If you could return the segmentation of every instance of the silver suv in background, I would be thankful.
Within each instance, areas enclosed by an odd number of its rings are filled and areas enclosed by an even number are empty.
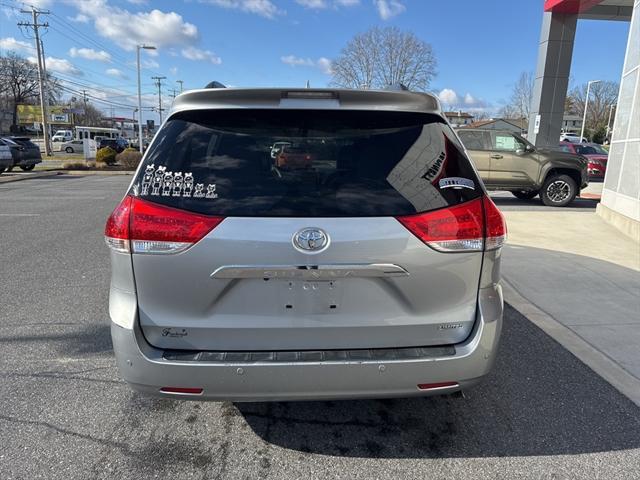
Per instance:
[[[474,385],[492,369],[501,328],[503,304],[499,280],[501,249],[506,233],[504,219],[487,194],[475,170],[433,96],[403,91],[240,89],[195,90],[176,97],[172,111],[149,148],[128,191],[107,221],[105,236],[111,251],[112,276],[109,306],[113,344],[120,373],[134,389],[151,395],[192,399],[246,401],[414,396],[453,392]]]

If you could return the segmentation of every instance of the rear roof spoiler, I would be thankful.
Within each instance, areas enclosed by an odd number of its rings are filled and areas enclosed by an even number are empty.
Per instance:
[[[433,113],[442,116],[440,103],[434,95],[427,93],[410,91],[398,88],[379,90],[333,89],[265,88],[229,88],[212,86],[204,89],[188,91],[175,98],[170,115],[180,111],[192,110],[242,108],[269,109],[273,108],[328,109],[395,111]],[[300,102],[282,101],[292,99],[293,96]]]

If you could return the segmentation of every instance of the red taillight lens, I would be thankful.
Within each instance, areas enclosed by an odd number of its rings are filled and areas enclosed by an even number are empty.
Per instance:
[[[127,246],[127,250],[122,249],[118,251],[130,251],[134,253],[150,253],[154,254],[175,253],[183,251],[199,241],[222,221],[224,217],[210,216],[185,211],[157,204],[135,197],[126,197],[123,201],[114,211],[108,221],[105,233],[108,245],[114,248],[112,239],[122,240]]]
[[[114,210],[108,219],[105,228],[105,241],[109,247],[119,252],[126,253],[130,253],[129,235],[130,231],[129,226],[129,220],[131,208],[132,197],[127,196],[122,201]]]
[[[484,210],[485,216],[485,250],[494,250],[502,247],[506,240],[507,232],[507,226],[503,215],[494,203],[489,197],[483,197]]]
[[[462,204],[447,208],[426,213],[400,217],[396,218],[401,223],[418,238],[428,245],[437,250],[445,252],[466,251],[481,251],[483,247],[484,227],[482,197]]]
[[[490,198],[482,197],[465,203],[451,207],[426,213],[400,217],[396,217],[405,227],[426,244],[436,250],[444,252],[460,252],[477,251],[497,249],[503,245],[506,237],[506,225],[502,215]]]

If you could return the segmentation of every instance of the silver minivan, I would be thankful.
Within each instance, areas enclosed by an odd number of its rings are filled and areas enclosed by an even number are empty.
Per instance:
[[[311,89],[219,89],[194,90],[176,97],[172,111],[149,147],[126,195],[108,219],[104,235],[111,252],[112,275],[109,306],[113,344],[120,373],[134,389],[152,395],[188,399],[246,401],[400,397],[450,393],[474,385],[489,372],[494,362],[502,323],[503,303],[499,282],[501,248],[507,234],[504,219],[487,194],[460,141],[444,117],[437,99],[427,94],[402,91]]]

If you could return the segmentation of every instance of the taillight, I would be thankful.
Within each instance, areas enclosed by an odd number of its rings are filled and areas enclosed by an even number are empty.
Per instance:
[[[195,244],[205,236],[222,221],[224,217],[210,216],[185,211],[149,202],[136,197],[127,196],[115,210],[109,218],[105,229],[105,238],[108,245],[118,251],[122,252],[160,254],[178,253],[183,251]]]
[[[426,213],[407,216],[396,217],[404,226],[427,245],[439,251],[447,252],[466,251],[481,251],[483,247],[484,227],[482,205],[482,198],[451,207]]]
[[[502,215],[490,198],[482,197],[465,203],[436,211],[413,215],[397,217],[398,221],[423,242],[434,249],[443,252],[463,252],[489,250],[497,249],[503,245],[506,237],[506,226]]]
[[[129,220],[131,208],[132,197],[126,196],[118,206],[114,210],[107,220],[105,228],[105,240],[108,246],[114,250],[123,253],[130,253],[130,245],[129,241],[130,237]]]
[[[494,250],[503,246],[506,240],[507,234],[507,226],[503,215],[492,200],[486,196],[483,199],[485,219],[485,250]]]

